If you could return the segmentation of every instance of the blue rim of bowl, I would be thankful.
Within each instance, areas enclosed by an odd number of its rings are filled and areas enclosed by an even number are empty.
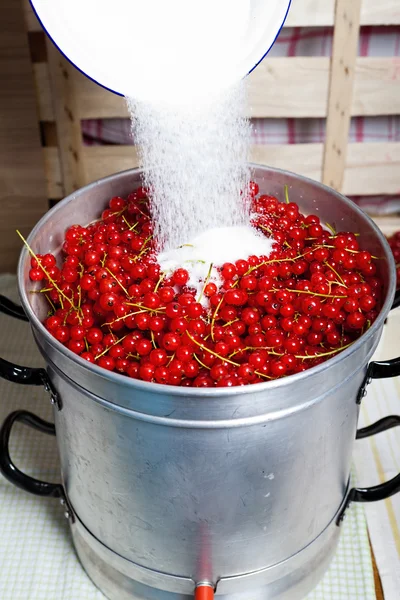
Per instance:
[[[44,31],[52,43],[63,56],[67,59],[69,63],[73,66],[81,73],[90,80],[94,82],[94,83],[112,93],[121,97],[125,97],[125,95],[110,88],[101,83],[86,73],[73,62],[61,49],[50,34],[39,15],[35,8],[33,4],[33,0],[29,0],[30,5],[35,15]],[[264,59],[270,51],[275,42],[279,35],[286,21],[292,2],[292,0],[289,0],[287,10],[280,27],[273,41],[267,50],[254,66],[247,74],[246,76],[253,72],[256,68]]]

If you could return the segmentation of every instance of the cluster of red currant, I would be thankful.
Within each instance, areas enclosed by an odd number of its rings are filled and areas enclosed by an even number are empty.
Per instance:
[[[396,266],[396,284],[397,289],[400,289],[400,231],[398,231],[388,238],[388,241],[392,251],[395,260]]]
[[[58,267],[54,255],[32,255],[30,279],[41,282],[41,289],[35,291],[46,296],[51,311],[43,324],[57,340],[87,361],[134,378],[164,384],[200,387],[228,387],[267,381],[306,370],[328,359],[353,343],[374,321],[380,309],[382,283],[376,272],[375,257],[359,248],[356,234],[329,232],[315,215],[303,216],[294,202],[280,203],[275,197],[259,194],[258,184],[252,182],[250,187],[256,228],[275,240],[270,256],[251,256],[220,266],[221,283],[219,287],[206,277],[200,297],[188,286],[189,274],[183,267],[170,274],[161,273],[156,259],[147,192],[141,187],[126,198],[113,197],[99,220],[86,226],[75,225],[66,230],[62,264]]]

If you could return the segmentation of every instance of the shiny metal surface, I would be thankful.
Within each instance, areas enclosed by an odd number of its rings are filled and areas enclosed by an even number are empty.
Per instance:
[[[289,173],[258,167],[254,173],[262,193],[271,193],[283,199],[285,183],[289,185],[290,198],[306,213],[314,212],[337,228],[359,232],[362,245],[381,258],[378,265],[386,287],[386,302],[377,320],[362,338],[344,352],[310,371],[276,381],[238,388],[192,389],[152,384],[109,373],[80,359],[52,338],[39,322],[46,312],[40,294],[29,294],[29,256],[23,250],[19,266],[20,295],[37,343],[47,362],[49,376],[61,399],[62,410],[54,412],[65,489],[78,520],[108,550],[146,570],[184,580],[203,581],[232,580],[229,596],[232,600],[256,600],[263,598],[298,598],[290,595],[296,571],[301,579],[317,563],[301,550],[318,546],[321,560],[330,554],[331,543],[322,538],[345,498],[358,416],[357,393],[365,374],[367,364],[377,345],[394,295],[394,263],[389,247],[374,223],[349,200],[314,182]],[[68,197],[45,216],[27,240],[37,254],[59,249],[66,226],[78,222],[84,224],[96,218],[111,196],[126,194],[140,184],[139,170],[118,174],[91,185]],[[281,578],[277,591],[270,582],[260,584],[263,590],[247,596],[240,588],[237,578],[287,561],[296,554],[306,562]],[[160,591],[135,591],[125,598],[152,600],[186,600],[186,590],[169,591],[161,575],[153,583]],[[100,585],[117,574],[108,574],[82,551],[84,565]],[[121,599],[125,582],[121,575]]]
[[[69,500],[78,517],[93,535],[115,552],[144,567],[178,576],[212,580],[258,570],[282,561],[299,551],[315,539],[336,514],[344,497],[350,470],[352,449],[356,431],[358,408],[354,400],[355,393],[362,379],[362,369],[323,398],[304,399],[296,412],[284,410],[268,413],[268,396],[264,394],[264,411],[255,416],[242,417],[233,411],[229,419],[199,422],[155,417],[143,419],[143,414],[123,409],[115,410],[106,402],[77,386],[50,365],[50,376],[63,401],[63,409],[54,415],[65,486]]]
[[[340,530],[335,526],[335,518],[313,543],[285,561],[266,569],[236,577],[219,579],[216,583],[217,595],[222,600],[292,600],[304,598],[316,585],[328,567],[338,543]],[[112,600],[191,600],[196,581],[190,579],[180,579],[142,569],[111,551],[97,540],[78,519],[71,527],[74,543],[79,557],[86,571],[96,585]],[[157,586],[162,579],[165,589],[161,591]]]

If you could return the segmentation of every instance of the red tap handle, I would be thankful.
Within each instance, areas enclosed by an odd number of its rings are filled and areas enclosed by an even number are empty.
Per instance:
[[[205,585],[199,585],[196,587],[194,600],[214,600],[214,588],[207,584],[203,584]]]

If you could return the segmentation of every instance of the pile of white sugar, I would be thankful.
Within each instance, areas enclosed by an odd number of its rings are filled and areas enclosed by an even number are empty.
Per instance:
[[[257,231],[249,225],[232,227],[221,227],[210,229],[190,240],[182,246],[160,253],[158,259],[163,272],[170,274],[180,267],[184,268],[188,271],[190,278],[187,285],[196,289],[196,298],[200,298],[203,305],[207,305],[207,299],[202,293],[205,283],[214,282],[218,287],[222,282],[217,267],[221,267],[224,263],[229,262],[233,263],[237,260],[245,258],[251,255],[262,256],[268,256],[272,249],[273,241]]]

